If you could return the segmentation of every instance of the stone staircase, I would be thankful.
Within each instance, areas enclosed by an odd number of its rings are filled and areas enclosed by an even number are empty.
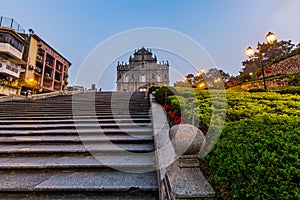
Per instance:
[[[155,168],[156,164],[153,149],[153,134],[149,110],[149,101],[144,99],[144,93],[116,93],[108,92],[94,93],[88,92],[69,96],[58,96],[45,99],[7,102],[0,103],[0,199],[141,199],[158,199],[158,191],[157,180]],[[72,111],[75,105],[77,111],[75,116]],[[94,112],[88,109],[90,107],[94,108]]]

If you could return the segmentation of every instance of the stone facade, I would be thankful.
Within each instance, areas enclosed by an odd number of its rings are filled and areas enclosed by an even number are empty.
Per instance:
[[[271,88],[283,87],[288,86],[288,81],[287,83],[288,78],[286,77],[282,78],[281,78],[270,80],[266,80],[266,84],[268,89]],[[252,82],[243,84],[241,87],[241,89],[246,90],[252,88],[263,88],[264,86],[263,81],[255,81],[257,82]]]
[[[297,54],[297,55],[290,57],[277,63],[273,64],[270,68],[271,68],[271,72],[269,73],[265,73],[266,77],[270,77],[279,75],[288,74],[292,74],[300,71],[300,54]]]
[[[169,65],[168,61],[165,62],[163,61],[159,63],[157,61],[157,57],[152,54],[151,50],[147,50],[143,47],[137,50],[129,59],[129,63],[123,63],[118,62],[117,69],[117,91],[147,91],[150,87],[154,86],[165,86],[169,85]]]

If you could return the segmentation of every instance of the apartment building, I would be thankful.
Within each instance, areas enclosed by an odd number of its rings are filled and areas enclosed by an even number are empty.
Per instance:
[[[23,59],[23,54],[25,42],[25,38],[21,35],[25,33],[25,31],[21,26],[12,19],[0,17],[0,95],[20,94],[21,88],[19,85],[20,74],[25,71],[20,67],[26,63]]]
[[[12,19],[0,17],[0,95],[23,94],[27,91],[31,91],[33,94],[67,90],[68,84],[68,74],[71,63],[56,50],[31,30],[28,34],[17,22]]]

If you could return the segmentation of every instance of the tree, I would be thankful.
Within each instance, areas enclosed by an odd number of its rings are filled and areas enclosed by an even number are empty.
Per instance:
[[[261,51],[262,59],[262,63],[264,67],[268,66],[273,60],[279,57],[282,57],[290,53],[295,45],[293,44],[292,44],[291,40],[286,40],[288,41],[277,41],[273,44],[271,45],[267,43],[258,43],[257,47],[258,48],[256,49]],[[240,72],[240,76],[242,76],[246,77],[250,72],[255,73],[258,69],[260,71],[258,61],[259,63],[257,52],[254,57],[246,60],[241,63],[244,67],[242,72]]]
[[[262,61],[264,65],[265,66],[273,60],[278,57],[281,57],[287,54],[292,50],[295,45],[291,43],[291,40],[287,40],[289,41],[282,41],[276,42],[272,45],[267,44],[263,43],[262,46],[262,52],[263,54],[262,59],[263,57]]]
[[[225,82],[229,80],[230,76],[230,75],[222,70],[220,70],[216,68],[213,68],[209,69],[207,73],[206,72],[205,76],[209,81],[210,79],[213,80],[217,78],[221,78],[223,82]]]

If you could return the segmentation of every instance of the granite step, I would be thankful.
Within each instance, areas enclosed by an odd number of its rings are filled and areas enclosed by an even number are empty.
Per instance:
[[[0,154],[19,154],[34,153],[38,154],[63,153],[75,153],[98,152],[118,152],[127,151],[139,153],[144,153],[153,151],[153,145],[151,144],[114,144],[110,142],[108,143],[109,142],[105,143],[100,143],[83,145],[79,144],[73,145],[75,144],[65,145],[61,144],[61,145],[54,144],[52,145],[48,145],[40,144],[42,145],[34,144],[30,145],[32,144],[27,145],[23,144],[17,145],[0,145]]]
[[[117,171],[110,171],[100,170],[86,171],[82,170],[74,171],[63,170],[55,171],[45,171],[42,173],[37,173],[35,171],[0,171],[0,192],[28,192],[26,191],[35,192],[73,192],[71,191],[80,192],[114,192],[116,195],[119,192],[127,192],[133,189],[140,191],[153,192],[157,192],[157,187],[156,172],[132,173]]]
[[[21,120],[23,119],[18,120],[14,119],[9,120],[7,119],[0,119],[0,123],[1,125],[6,124],[6,125],[13,124],[73,124],[75,121],[75,119],[38,119],[34,120],[26,119]],[[119,118],[121,119],[94,119],[84,118],[82,119],[76,119],[76,123],[89,123],[93,122],[104,123],[126,123],[134,121],[136,123],[150,123],[151,121],[151,119],[139,118],[133,119]]]
[[[49,115],[41,116],[4,116],[0,117],[0,120],[29,120],[42,120],[47,119],[45,120],[54,119],[52,120],[61,119],[96,119],[96,118],[100,120],[101,119],[150,119],[150,116],[148,115],[141,115],[137,114],[131,115],[127,114],[121,115],[99,115],[95,116],[95,114],[93,115],[87,115],[73,116],[72,114],[70,115],[64,114],[66,115],[54,116],[47,116]]]
[[[156,165],[153,149],[153,133],[148,100],[144,99],[144,93],[120,93],[102,92],[93,94],[89,93],[77,94],[74,103],[72,96],[60,96],[37,100],[30,100],[14,102],[4,102],[0,107],[0,199],[124,199],[158,199],[158,190],[155,169]],[[86,104],[95,104],[96,113],[86,110]],[[75,116],[71,109],[75,103],[78,112]],[[129,97],[129,111],[127,106]],[[113,106],[111,99],[113,95]]]
[[[149,142],[153,141],[153,136],[145,135],[134,136],[124,135],[103,135],[81,136],[74,136],[70,135],[72,136],[16,136],[0,137],[0,144],[4,143],[8,144],[14,144],[19,143],[17,144],[26,143],[69,143],[67,144],[75,143],[88,142],[90,143],[95,142],[99,143],[100,142],[105,142],[110,141],[114,143],[136,143]]]
[[[54,155],[42,156],[38,155],[26,156],[0,157],[0,170],[24,170],[47,169],[85,169],[91,169],[112,168],[125,169],[138,170],[139,168],[142,170],[148,169],[149,171],[155,168],[154,159],[154,153],[144,154],[134,154],[129,152],[125,152],[119,153],[99,153],[94,156],[76,155],[68,155],[64,156]]]
[[[158,199],[158,197],[156,193],[151,191],[147,192],[143,192],[136,190],[136,191],[134,189],[124,192],[117,192],[119,193],[113,192],[109,193],[105,192],[106,193],[100,192],[102,193],[96,192],[88,192],[90,193],[84,192],[78,192],[74,191],[70,192],[57,192],[57,191],[49,193],[45,192],[16,192],[12,193],[6,192],[0,192],[0,199],[11,200],[26,200],[30,199],[47,200],[56,200],[60,199],[65,200],[84,200],[82,199],[89,200],[139,200],[143,199],[144,200],[154,200]]]
[[[103,123],[103,124],[95,122],[96,123],[85,123],[83,124],[76,122],[76,127],[75,124],[16,124],[0,125],[0,130],[25,130],[29,129],[33,130],[38,129],[54,129],[61,128],[65,129],[84,128],[92,128],[99,127],[99,126],[104,129],[107,128],[127,128],[138,127],[136,128],[148,126],[152,125],[149,123]]]
[[[148,134],[152,135],[152,128],[146,128],[142,127],[137,129],[137,128],[108,129],[104,129],[99,127],[98,128],[92,129],[64,129],[60,129],[32,130],[1,130],[0,132],[0,136],[6,136],[13,135],[17,136],[24,135],[78,135],[79,132],[81,136],[82,135],[99,135],[108,134],[106,135],[113,134],[122,134],[127,133],[133,136],[143,135]]]

